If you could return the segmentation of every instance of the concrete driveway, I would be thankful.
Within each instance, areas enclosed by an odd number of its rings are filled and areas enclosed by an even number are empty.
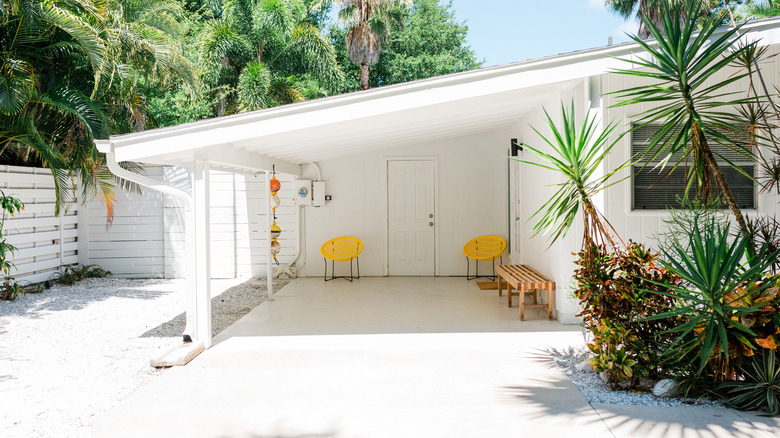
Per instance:
[[[779,422],[724,409],[681,408],[646,408],[607,405],[591,406],[543,350],[582,344],[580,328],[546,320],[544,311],[534,309],[523,322],[518,320],[517,307],[509,309],[494,291],[481,291],[463,278],[364,278],[351,283],[298,278],[279,292],[275,301],[263,303],[216,338],[217,344],[184,367],[171,369],[97,421],[92,434],[96,437],[197,437],[274,438],[333,437],[345,438],[404,437],[512,437],[529,436],[636,437],[780,436]]]

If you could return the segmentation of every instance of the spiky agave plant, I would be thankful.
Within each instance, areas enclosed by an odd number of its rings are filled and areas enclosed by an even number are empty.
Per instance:
[[[744,374],[745,380],[739,381],[726,382],[718,387],[722,390],[727,390],[728,405],[740,410],[754,410],[767,409],[770,416],[777,416],[780,412],[780,368],[774,349],[766,349],[761,356],[754,355],[749,366],[739,368]]]

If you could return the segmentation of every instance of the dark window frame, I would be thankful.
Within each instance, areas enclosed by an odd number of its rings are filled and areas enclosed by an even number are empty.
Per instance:
[[[661,178],[665,173],[669,172],[678,157],[671,158],[665,168],[654,168],[656,164],[660,163],[663,157],[657,157],[642,169],[646,160],[631,166],[631,212],[637,212],[646,211],[650,212],[665,211],[668,207],[680,208],[677,197],[685,193],[685,173],[690,169],[684,161],[668,175]],[[732,193],[740,208],[744,210],[757,210],[757,184],[734,169],[724,160],[716,156],[717,161],[727,180]],[[755,160],[751,160],[718,144],[710,144],[711,148],[728,157],[731,162],[737,165],[755,178],[757,167]],[[630,140],[632,157],[645,150],[649,136],[658,129],[658,126],[649,125],[632,130]],[[695,185],[691,190],[696,190]],[[655,189],[655,193],[649,192]]]

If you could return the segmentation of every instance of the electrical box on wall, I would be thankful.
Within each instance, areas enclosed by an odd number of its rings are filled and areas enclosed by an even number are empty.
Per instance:
[[[314,181],[313,184],[313,201],[312,205],[316,207],[325,206],[325,182],[321,181]]]
[[[294,183],[294,191],[293,195],[294,199],[296,205],[303,206],[312,205],[312,182],[309,180],[295,180]]]

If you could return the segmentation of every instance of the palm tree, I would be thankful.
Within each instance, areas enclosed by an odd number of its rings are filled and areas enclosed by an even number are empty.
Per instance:
[[[141,60],[150,65],[156,65],[155,71],[160,75],[174,65],[187,66],[176,61],[164,62],[175,57],[159,39],[151,39],[151,27],[134,24],[124,19],[124,5],[121,1],[109,4],[92,0],[66,0],[55,2],[40,0],[0,0],[0,135],[0,154],[5,162],[46,166],[52,171],[57,189],[55,213],[60,214],[63,205],[72,201],[77,180],[83,181],[83,201],[90,193],[106,202],[110,218],[114,197],[115,179],[101,167],[93,139],[105,138],[112,133],[124,131],[121,115],[141,129],[143,101],[135,90],[135,79],[129,66],[140,65]],[[132,7],[141,3],[127,3]]]
[[[780,1],[776,0],[764,0],[766,1],[752,2],[745,6],[744,11],[748,16],[759,18],[763,18],[772,17],[780,15]]]
[[[750,99],[734,97],[724,91],[732,83],[748,76],[750,72],[728,75],[722,80],[716,80],[716,75],[729,65],[736,62],[754,48],[755,43],[733,47],[742,25],[728,29],[716,37],[712,37],[722,21],[716,17],[698,19],[692,15],[701,8],[701,2],[694,0],[688,3],[687,14],[676,7],[671,11],[663,6],[661,29],[644,16],[643,22],[658,44],[652,45],[638,36],[632,38],[649,56],[626,60],[636,68],[617,71],[617,73],[651,79],[653,83],[615,92],[623,100],[617,105],[630,105],[650,102],[661,104],[638,115],[637,126],[660,124],[660,128],[649,140],[646,155],[652,158],[664,157],[664,163],[676,157],[673,168],[690,160],[690,169],[687,173],[688,185],[697,184],[699,199],[708,201],[717,190],[734,215],[740,229],[746,235],[750,234],[744,217],[733,197],[710,144],[714,142],[743,156],[753,158],[751,148],[732,140],[727,133],[743,132],[744,121],[728,113],[729,109],[737,108],[750,103]],[[731,165],[740,173],[745,174],[737,165]],[[719,100],[728,95],[729,99]]]
[[[310,78],[318,82],[323,88],[336,89],[343,80],[343,74],[337,62],[334,48],[325,35],[308,21],[308,9],[302,0],[229,0],[225,5],[222,18],[208,24],[201,43],[203,51],[210,59],[209,79],[218,91],[219,99],[217,114],[221,116],[230,111],[228,99],[233,89],[237,90],[238,110],[254,110],[305,99],[304,94],[297,84],[299,79]]]
[[[640,22],[637,37],[644,39],[648,38],[652,35],[645,22],[653,23],[657,29],[662,29],[662,6],[673,7],[685,4],[686,0],[605,0],[605,6],[611,11],[627,20],[636,17]]]
[[[347,23],[349,29],[345,37],[348,54],[352,63],[360,66],[360,85],[362,90],[369,89],[369,81],[370,67],[378,62],[382,47],[382,42],[389,34],[392,25],[403,25],[403,15],[398,8],[403,5],[410,5],[412,0],[336,0],[342,9],[338,13],[339,19]]]

